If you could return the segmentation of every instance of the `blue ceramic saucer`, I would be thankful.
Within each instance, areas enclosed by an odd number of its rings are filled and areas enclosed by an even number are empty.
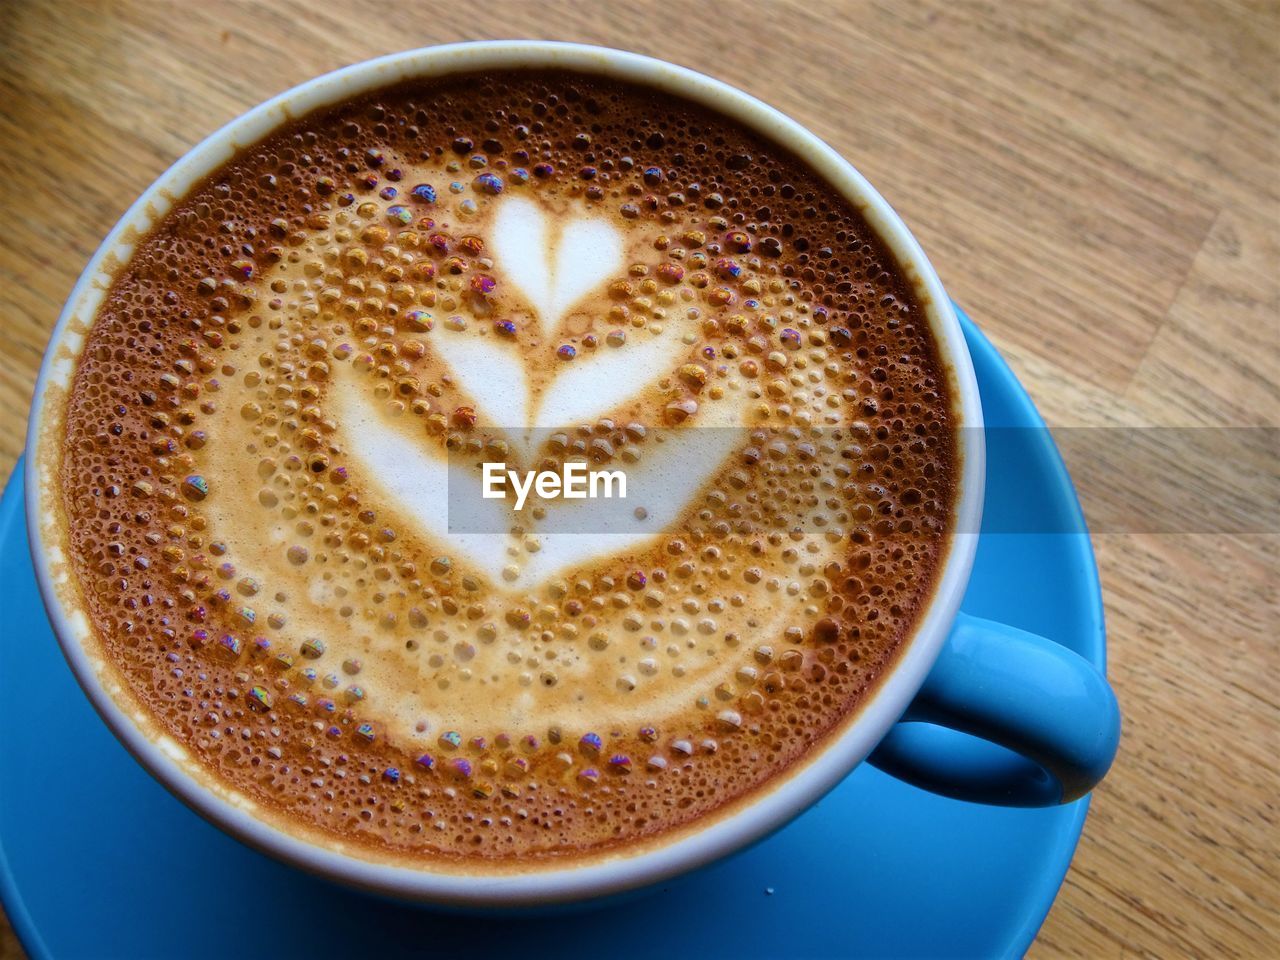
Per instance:
[[[1085,819],[1088,798],[1064,807],[1028,810],[988,807],[944,799],[903,784],[864,763],[820,803],[783,830],[741,855],[624,902],[569,914],[484,918],[432,912],[373,899],[282,865],[236,842],[196,816],[144,772],[100,721],[70,673],[44,616],[27,551],[20,470],[10,482],[0,505],[0,585],[4,627],[0,637],[0,896],[19,937],[33,958],[472,956],[476,955],[654,957],[1011,957],[1026,952],[1063,880]],[[964,610],[1040,633],[1103,665],[1105,648],[1098,576],[1074,489],[1046,430],[1000,430],[989,441],[985,523]],[[990,427],[1042,427],[1030,399],[988,340],[961,314]],[[990,534],[988,530],[1065,530],[1075,532]]]

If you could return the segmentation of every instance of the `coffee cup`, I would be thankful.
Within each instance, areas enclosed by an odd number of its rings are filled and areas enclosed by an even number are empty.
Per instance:
[[[690,70],[629,53],[570,44],[516,41],[452,45],[396,54],[322,76],[274,98],[213,134],[170,168],[126,213],[88,264],[58,322],[37,383],[27,444],[27,506],[32,554],[54,631],[78,680],[104,720],[144,767],[187,804],[233,836],[301,868],[381,893],[426,902],[475,906],[531,906],[586,899],[640,888],[688,871],[745,847],[799,815],[868,757],[897,776],[953,797],[1024,806],[1070,803],[1087,793],[1108,770],[1119,739],[1119,714],[1107,681],[1091,664],[1051,640],[960,613],[959,605],[970,575],[980,522],[985,470],[981,403],[971,362],[954,310],[919,245],[887,203],[843,158],[798,124],[744,93]],[[62,407],[85,337],[120,264],[127,261],[137,240],[195,185],[240,152],[302,114],[398,83],[460,73],[534,68],[568,70],[622,81],[683,98],[727,117],[803,158],[816,174],[857,208],[919,292],[954,398],[958,443],[952,537],[914,630],[872,693],[837,731],[732,809],[641,844],[564,863],[506,863],[500,871],[406,863],[300,837],[255,812],[254,806],[202,779],[184,747],[141,722],[120,682],[93,652],[89,618],[75,596],[69,534],[58,505]],[[967,768],[929,738],[928,724],[987,740],[1022,757],[1024,762],[999,782],[991,783],[989,771]]]

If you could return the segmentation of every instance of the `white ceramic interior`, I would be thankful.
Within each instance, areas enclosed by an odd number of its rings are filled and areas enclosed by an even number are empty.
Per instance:
[[[927,305],[930,322],[951,369],[961,431],[962,461],[955,530],[978,530],[985,472],[981,413],[972,363],[952,306],[926,256],[895,212],[855,169],[818,138],[771,107],[712,78],[658,60],[605,48],[545,42],[506,41],[451,45],[405,52],[348,67],[305,83],[270,100],[212,134],[173,165],[131,206],[87,265],[59,318],[36,385],[27,440],[26,481],[30,543],[41,591],[56,633],[78,681],[115,734],[150,772],[192,808],[234,836],[299,867],[385,894],[438,903],[477,906],[521,906],[570,901],[634,889],[691,870],[739,849],[778,828],[830,790],[869,754],[904,710],[932,666],[946,638],[969,578],[977,534],[955,534],[933,597],[914,636],[876,692],[839,734],[776,782],[711,822],[644,849],[564,866],[529,865],[528,870],[470,874],[381,864],[313,844],[276,828],[202,785],[171,741],[150,738],[131,717],[138,709],[104,665],[88,654],[89,622],[78,608],[59,516],[57,471],[40,468],[59,439],[57,403],[70,382],[78,353],[116,265],[127,260],[137,239],[199,180],[288,120],[333,103],[402,80],[468,71],[531,67],[558,67],[610,76],[671,92],[725,113],[797,153],[860,208],[916,284]]]

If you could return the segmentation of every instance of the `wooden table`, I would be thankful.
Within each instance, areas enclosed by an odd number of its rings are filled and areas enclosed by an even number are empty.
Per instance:
[[[1267,0],[1005,4],[935,0],[921,4],[595,3],[488,2],[473,16],[465,3],[127,3],[8,1],[0,12],[0,475],[20,453],[30,391],[49,330],[77,274],[110,225],[151,180],[202,136],[270,95],[336,66],[403,48],[467,39],[532,36],[623,46],[701,69],[753,93],[799,119],[852,160],[900,211],[933,259],[947,287],[993,337],[1054,426],[1274,426],[1280,423],[1280,6]],[[1238,535],[1105,533],[1095,537],[1107,601],[1111,674],[1125,713],[1125,736],[1115,769],[1100,790],[1065,887],[1032,952],[1033,956],[1280,956],[1277,802],[1278,539],[1272,530]],[[1087,511],[1120,531],[1129,502],[1102,475],[1083,491]],[[5,928],[0,956],[21,952]]]

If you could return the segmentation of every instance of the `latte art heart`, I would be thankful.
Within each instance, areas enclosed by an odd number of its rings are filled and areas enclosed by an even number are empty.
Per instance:
[[[742,439],[742,410],[734,404],[708,405],[696,434],[664,436],[661,448],[622,466],[628,473],[631,495],[625,502],[567,501],[543,505],[540,517],[514,515],[482,500],[478,473],[445,466],[448,451],[405,433],[402,423],[380,421],[371,384],[339,367],[330,394],[342,444],[400,514],[415,521],[420,533],[438,542],[443,552],[459,552],[496,586],[525,590],[577,564],[620,554],[660,535]],[[473,400],[478,423],[502,435],[519,462],[534,463],[548,431],[596,422],[629,402],[644,412],[644,393],[688,351],[685,337],[696,324],[677,316],[662,332],[640,332],[625,346],[563,363],[518,337],[500,341],[477,323],[474,314],[456,328],[432,330],[427,349],[443,362],[443,370]],[[536,330],[559,331],[568,309],[588,298],[587,312],[605,313],[604,282],[626,274],[619,228],[601,218],[573,218],[552,228],[550,212],[528,198],[501,198],[487,227],[499,288],[513,287],[505,305],[517,310],[527,304]],[[510,554],[524,552],[506,531],[519,528],[523,539],[539,548],[516,563]],[[637,522],[634,510],[643,509],[648,523]]]
[[[575,217],[559,224],[550,223],[546,211],[535,201],[519,197],[510,197],[498,205],[491,227],[493,249],[505,273],[529,302],[535,318],[547,329],[555,328],[569,308],[625,267],[623,245],[617,228],[603,217]]]
[[[203,778],[286,831],[366,857],[422,867],[599,856],[664,839],[729,812],[781,778],[855,713],[910,637],[948,545],[955,449],[947,376],[913,287],[856,209],[797,158],[730,119],[670,96],[578,74],[525,72],[420,80],[301,119],[226,164],[141,240],[88,332],[67,406],[57,474],[77,584],[102,659],[139,723],[176,746]],[[523,506],[482,496],[485,464],[562,475],[570,464],[626,474],[626,498],[568,499],[531,493]]]
[[[534,432],[592,421],[639,394],[649,380],[671,369],[677,357],[689,351],[676,328],[639,338],[626,349],[576,357],[574,363],[550,363],[544,348],[540,357],[518,339],[497,343],[495,337],[481,337],[473,326],[456,332],[444,331],[431,342],[432,352],[447,364],[449,372],[475,401],[479,417],[488,427],[503,428],[522,456],[530,459],[536,451],[529,447]],[[558,224],[544,207],[525,197],[501,198],[488,227],[496,257],[496,268],[514,290],[513,307],[523,310],[536,337],[553,336],[562,330],[569,310],[594,294],[585,311],[603,313],[603,284],[626,273],[625,247],[618,227],[602,217],[575,217]]]

